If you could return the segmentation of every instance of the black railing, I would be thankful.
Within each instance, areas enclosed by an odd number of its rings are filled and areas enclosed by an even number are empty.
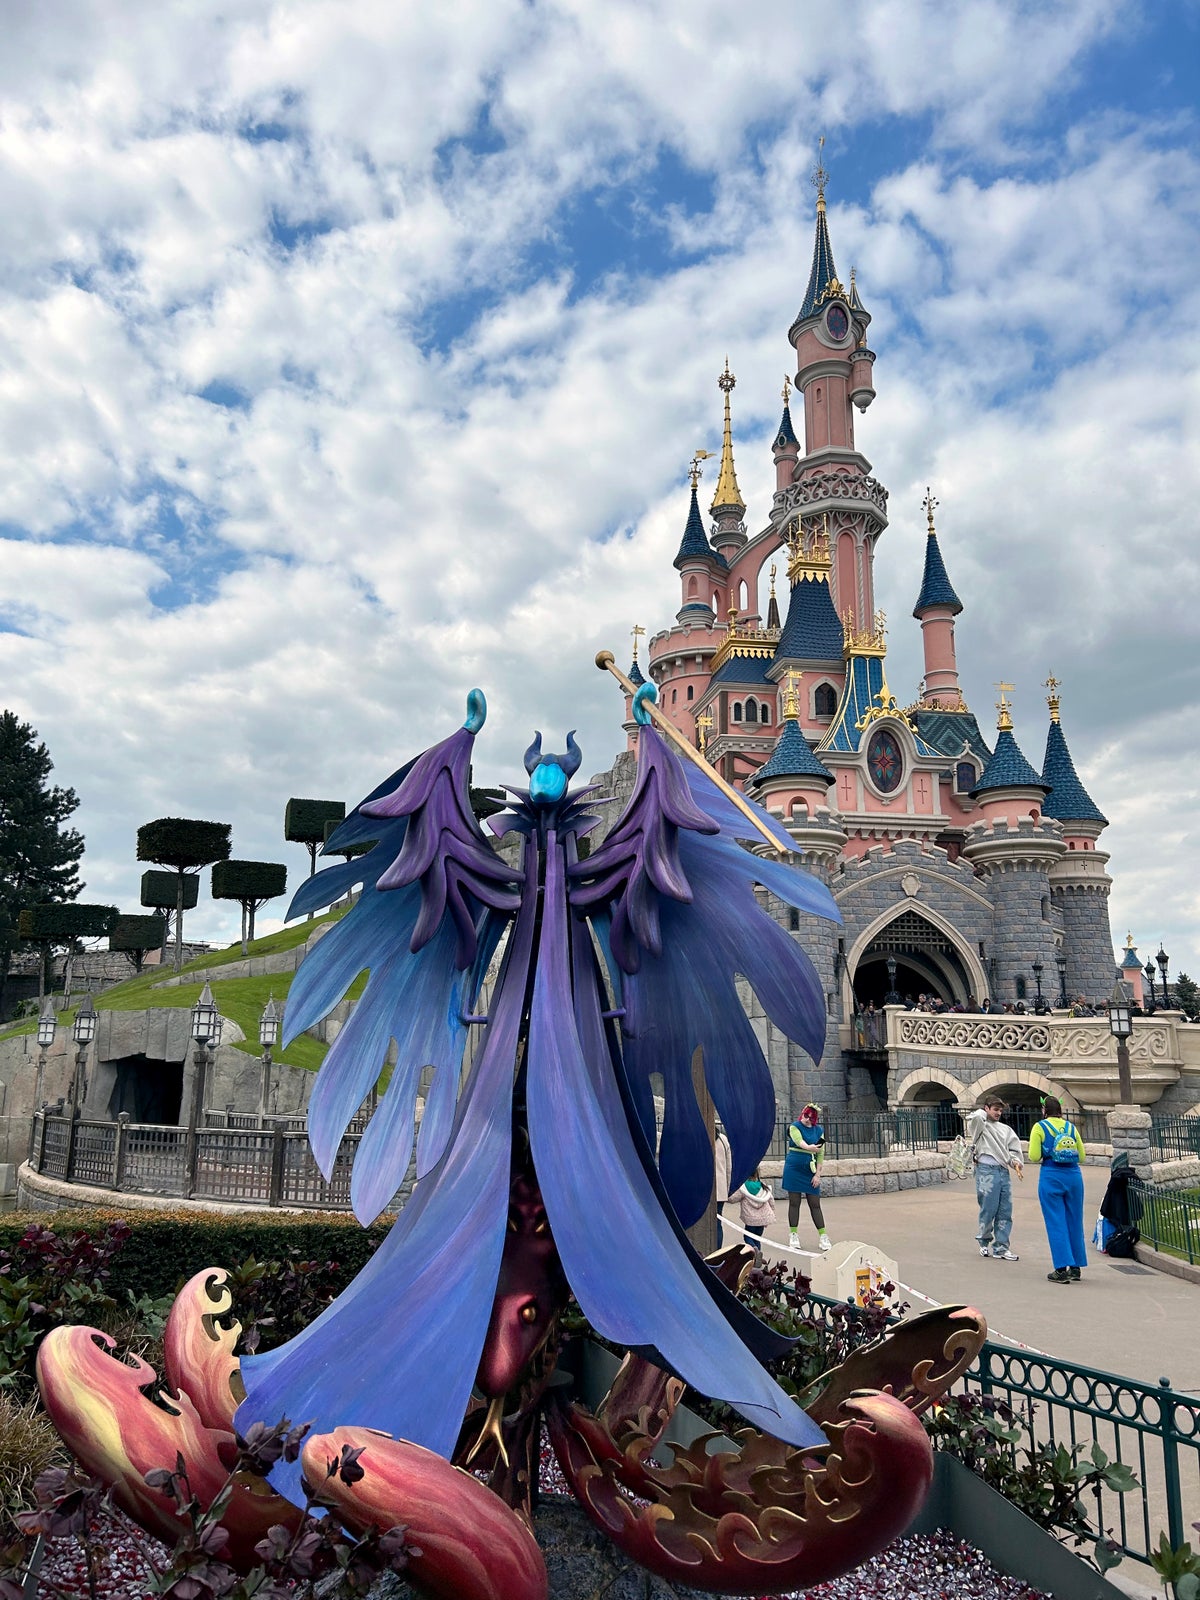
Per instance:
[[[898,1151],[936,1150],[940,1139],[953,1138],[957,1128],[948,1133],[943,1130],[939,1106],[901,1107],[893,1111],[857,1116],[837,1116],[824,1121],[825,1152],[827,1159],[877,1159],[885,1157],[894,1149]],[[788,1131],[793,1119],[782,1119],[777,1122],[767,1153],[768,1158],[783,1159],[788,1148]]]
[[[1171,1189],[1161,1185],[1140,1183],[1136,1187],[1134,1204],[1140,1203],[1141,1213],[1137,1220],[1141,1241],[1158,1251],[1172,1255],[1193,1265],[1200,1263],[1200,1186],[1189,1189]]]
[[[341,1210],[350,1210],[350,1174],[362,1132],[348,1133],[342,1141],[329,1182],[322,1176],[313,1157],[306,1130],[281,1122],[269,1126],[188,1128],[133,1124],[125,1114],[113,1122],[96,1122],[39,1112],[34,1119],[29,1165],[46,1177],[122,1192],[197,1198],[241,1204]],[[412,1168],[395,1198],[398,1204],[412,1186]]]
[[[991,1339],[956,1387],[961,1391],[997,1397],[1026,1417],[1033,1438],[1087,1451],[1097,1442],[1109,1457],[1130,1466],[1141,1488],[1122,1496],[1102,1490],[1090,1515],[1130,1557],[1146,1563],[1163,1530],[1176,1548],[1189,1536],[1188,1524],[1200,1499],[1200,1398],[1173,1389],[1166,1377],[1155,1385],[1013,1349]],[[838,1306],[839,1316],[859,1317],[858,1308],[811,1294],[805,1299],[805,1311],[833,1347],[833,1309]]]
[[[1158,1161],[1181,1160],[1200,1156],[1200,1115],[1190,1114],[1173,1115],[1152,1115],[1150,1141],[1152,1157]]]

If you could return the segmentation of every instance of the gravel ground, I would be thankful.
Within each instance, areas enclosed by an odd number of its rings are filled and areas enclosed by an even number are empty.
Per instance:
[[[1044,1600],[1042,1592],[998,1572],[978,1551],[945,1532],[901,1538],[880,1555],[848,1575],[804,1591],[807,1597],[823,1600]],[[151,1569],[142,1551],[152,1551],[165,1560],[165,1549],[146,1534],[139,1534],[119,1511],[99,1524],[95,1531],[107,1554],[109,1565],[99,1584],[99,1593],[107,1600],[151,1600]],[[48,1546],[37,1594],[47,1600],[54,1596],[88,1596],[87,1580],[78,1542],[63,1539]],[[802,1600],[800,1596],[764,1596],[761,1600]]]

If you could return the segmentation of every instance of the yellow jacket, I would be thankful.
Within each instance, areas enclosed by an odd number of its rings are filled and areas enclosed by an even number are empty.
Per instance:
[[[1043,1133],[1042,1122],[1038,1121],[1032,1128],[1029,1141],[1028,1158],[1031,1163],[1041,1163],[1043,1152]],[[1057,1133],[1064,1132],[1070,1119],[1061,1116],[1042,1119]],[[1074,1131],[1076,1148],[1082,1165],[1086,1157],[1086,1149],[1077,1129],[1071,1124]]]

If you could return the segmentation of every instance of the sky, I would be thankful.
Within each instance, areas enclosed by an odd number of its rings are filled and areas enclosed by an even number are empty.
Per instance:
[[[961,599],[957,651],[967,701],[991,730],[997,680],[1011,681],[1017,741],[1041,765],[1047,672],[1062,680],[1062,720],[1081,776],[1111,823],[1112,932],[1200,977],[1200,829],[1196,826],[1197,556],[1200,396],[1199,0],[853,0],[728,6],[715,0],[459,0],[439,7],[386,0],[242,0],[242,4],[4,0],[0,78],[0,702],[33,723],[80,802],[87,899],[138,910],[137,826],[165,814],[231,822],[235,858],[287,861],[293,887],[307,871],[307,853],[281,836],[289,796],[357,800],[403,760],[462,723],[466,691],[481,685],[492,711],[477,745],[477,781],[516,780],[534,726],[555,750],[575,727],[589,774],[623,748],[621,693],[592,663],[601,646],[628,662],[631,626],[668,626],[680,601],[672,561],[687,513],[687,463],[697,447],[720,448],[721,365],[731,362],[736,464],[752,532],[766,523],[774,479],[769,447],[813,246],[813,166],[822,133],[835,260],[871,310],[877,396],[857,439],[892,498],[875,574],[889,622],[889,682],[903,704],[917,693],[924,486],[934,488],[942,553]],[[187,934],[225,942],[237,934],[238,907],[209,900],[207,876]],[[260,932],[280,924],[279,901],[260,913]]]

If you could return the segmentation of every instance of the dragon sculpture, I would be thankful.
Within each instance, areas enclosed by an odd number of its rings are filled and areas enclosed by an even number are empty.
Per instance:
[[[544,754],[539,734],[524,756],[528,782],[489,826],[517,848],[494,849],[469,803],[471,752],[487,712],[481,692],[471,691],[465,726],[381,783],[328,840],[327,851],[370,850],[307,880],[288,911],[301,916],[360,888],[356,903],[309,952],[289,991],[285,1043],[323,1018],[365,968],[368,984],[320,1068],[307,1112],[313,1155],[328,1174],[348,1125],[395,1047],[395,1066],[353,1162],[351,1204],[365,1224],[389,1206],[415,1157],[416,1183],[385,1240],[348,1288],[302,1333],[276,1349],[240,1358],[223,1271],[203,1271],[180,1291],[166,1328],[164,1390],[148,1365],[113,1359],[111,1341],[87,1328],[56,1328],[38,1352],[45,1407],[79,1461],[111,1483],[123,1509],[170,1543],[178,1530],[174,1507],[145,1477],[182,1455],[201,1503],[225,1482],[236,1433],[284,1418],[314,1420],[300,1460],[238,1485],[224,1515],[233,1563],[248,1569],[267,1527],[300,1517],[302,1471],[315,1483],[345,1444],[363,1449],[361,1482],[329,1481],[333,1513],[354,1531],[405,1523],[420,1552],[408,1575],[429,1594],[456,1600],[546,1600],[547,1576],[532,1521],[543,1423],[567,1480],[587,1515],[628,1555],[664,1578],[730,1596],[808,1586],[861,1563],[907,1527],[931,1482],[932,1452],[918,1415],[971,1363],[987,1330],[977,1311],[950,1306],[906,1322],[791,1399],[768,1369],[791,1345],[736,1298],[750,1252],[736,1247],[703,1261],[685,1233],[705,1213],[713,1187],[712,1145],[692,1087],[696,1053],[731,1145],[733,1183],[752,1173],[771,1135],[776,1109],[769,1070],[734,985],[740,974],[778,1027],[818,1060],[825,1038],[824,996],[807,955],[757,903],[756,885],[810,915],[838,919],[832,896],[817,878],[742,847],[753,835],[785,854],[794,844],[779,824],[727,786],[688,746],[686,767],[657,730],[673,735],[648,683],[634,693],[639,732],[635,790],[602,844],[585,846],[599,819],[593,790],[569,791],[582,756],[571,734],[564,755]],[[554,1380],[570,1296],[600,1338],[628,1353],[594,1413]],[[733,1442],[712,1437],[682,1448],[664,1438],[685,1385],[734,1409],[748,1425]],[[665,1112],[657,1152],[652,1076],[660,1076]]]

